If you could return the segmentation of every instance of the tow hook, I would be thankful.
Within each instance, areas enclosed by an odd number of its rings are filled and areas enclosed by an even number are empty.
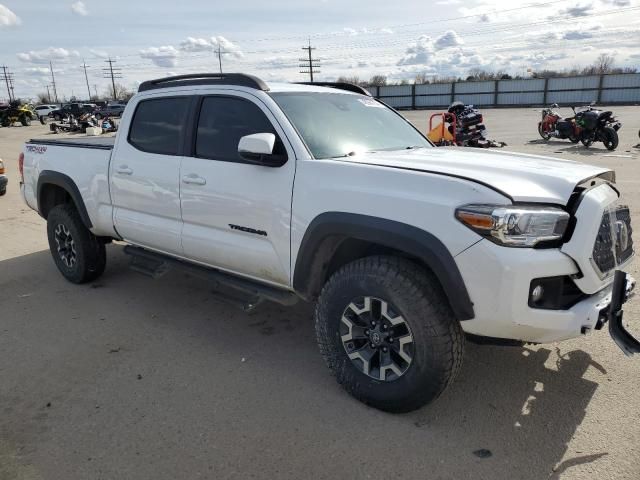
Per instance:
[[[617,270],[614,275],[611,301],[608,314],[609,332],[614,341],[628,357],[640,352],[640,342],[629,333],[625,328],[622,322],[623,316],[623,311],[622,306],[633,294],[633,290],[635,286],[635,280],[622,271]]]

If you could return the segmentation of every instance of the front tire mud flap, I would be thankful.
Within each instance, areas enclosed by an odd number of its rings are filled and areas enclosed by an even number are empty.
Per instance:
[[[626,330],[622,322],[623,314],[622,305],[630,298],[633,289],[635,285],[635,281],[624,272],[617,270],[614,275],[611,301],[608,314],[609,332],[614,341],[628,357],[640,352],[640,342]]]

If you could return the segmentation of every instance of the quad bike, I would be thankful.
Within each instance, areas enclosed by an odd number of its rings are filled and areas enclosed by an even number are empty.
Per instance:
[[[437,113],[430,116],[429,123],[429,127],[428,138],[437,146],[443,146],[452,145],[473,147],[480,148],[501,147],[506,146],[506,143],[487,139],[486,131],[486,127],[483,123],[483,117],[479,110],[472,105],[465,105],[461,102],[455,102],[450,105],[447,112]],[[440,117],[441,123],[434,127],[433,120]]]
[[[590,105],[578,111],[573,107],[572,108],[575,114],[575,119],[576,123],[581,129],[580,136],[580,140],[584,146],[588,148],[596,141],[601,141],[608,150],[614,150],[618,147],[619,139],[617,131],[622,127],[621,123],[613,116],[613,112],[599,110]]]
[[[578,143],[580,140],[581,128],[576,124],[575,117],[562,118],[557,111],[558,105],[554,103],[549,107],[542,110],[542,121],[538,123],[538,132],[542,138],[546,141],[551,138],[568,139],[573,143]]]
[[[10,102],[9,106],[0,113],[0,124],[4,127],[11,127],[14,123],[19,122],[24,126],[29,126],[35,115],[31,109],[26,105],[22,105],[19,100],[15,100]]]

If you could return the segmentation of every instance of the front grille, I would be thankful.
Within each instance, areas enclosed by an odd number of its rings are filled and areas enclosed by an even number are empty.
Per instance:
[[[630,258],[633,254],[632,228],[629,208],[625,206],[620,206],[614,211],[606,211],[603,215],[599,230],[593,248],[593,260],[599,271],[603,274],[607,273]]]

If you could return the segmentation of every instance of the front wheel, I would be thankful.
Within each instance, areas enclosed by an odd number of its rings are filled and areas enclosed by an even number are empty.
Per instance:
[[[92,234],[82,221],[75,207],[69,204],[62,204],[52,208],[47,217],[47,230],[49,247],[55,263],[62,275],[71,282],[79,284],[95,280],[103,273],[106,265],[106,251],[105,244]]]
[[[619,138],[617,133],[615,129],[611,127],[605,127],[602,131],[601,136],[603,140],[603,143],[606,148],[611,151],[617,148],[619,142]]]
[[[408,260],[395,257],[375,256],[357,260],[339,269],[329,280],[322,290],[315,311],[316,335],[320,350],[329,368],[340,384],[357,399],[376,408],[391,412],[406,412],[414,410],[436,399],[452,381],[461,366],[464,346],[464,337],[460,324],[455,318],[439,284],[434,276]]]
[[[20,119],[21,124],[24,126],[30,126],[31,124],[31,117],[27,115],[23,115]]]
[[[542,140],[548,141],[550,138],[551,137],[549,133],[544,131],[542,122],[539,122],[538,125],[538,131],[539,135],[544,139]]]

